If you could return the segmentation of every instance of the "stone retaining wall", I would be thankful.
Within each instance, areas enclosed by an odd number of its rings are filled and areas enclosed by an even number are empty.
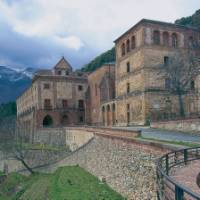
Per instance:
[[[51,172],[55,170],[60,166],[75,165],[79,165],[94,175],[106,181],[112,188],[120,193],[129,199],[134,200],[156,200],[156,192],[155,169],[155,163],[156,159],[168,151],[155,146],[147,145],[128,139],[123,139],[118,137],[104,136],[100,134],[96,134],[94,138],[90,142],[74,152],[63,160],[55,164],[45,168],[45,171],[49,170]]]
[[[170,130],[186,132],[200,133],[200,119],[198,118],[194,118],[196,119],[192,119],[176,120],[171,121],[155,122],[151,123],[151,127],[154,128],[156,128]]]

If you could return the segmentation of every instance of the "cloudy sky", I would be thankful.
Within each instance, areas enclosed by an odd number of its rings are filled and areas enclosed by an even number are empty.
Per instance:
[[[141,19],[146,18],[170,22],[174,22],[175,19],[193,14],[196,10],[200,8],[200,0],[97,0],[8,0],[0,0],[0,65],[8,65],[14,67],[50,67],[54,65],[61,56],[65,56],[74,67],[78,68],[89,62],[93,58],[106,50],[110,49],[114,45],[112,41]]]

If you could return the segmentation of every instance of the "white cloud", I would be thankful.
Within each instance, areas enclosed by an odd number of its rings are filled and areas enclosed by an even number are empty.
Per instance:
[[[76,52],[82,47],[87,50],[88,48],[88,52],[83,52],[81,55],[87,54],[94,55],[94,52],[102,52],[113,46],[113,41],[129,28],[143,18],[155,19],[156,20],[172,22],[178,18],[192,14],[197,9],[200,7],[200,0],[169,0],[165,1],[157,0],[86,0],[37,0],[9,0],[10,3],[6,3],[8,0],[0,0],[0,23],[3,22],[9,25],[13,31],[26,37],[35,38],[39,38],[39,40],[58,44],[62,48],[73,50]]]
[[[84,46],[81,40],[79,40],[81,39],[75,36],[63,37],[55,36],[54,38],[56,42],[68,48],[69,48],[73,49],[78,50],[83,46]]]

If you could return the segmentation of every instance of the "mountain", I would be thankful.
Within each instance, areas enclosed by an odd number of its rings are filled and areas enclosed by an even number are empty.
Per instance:
[[[18,96],[31,84],[31,80],[32,76],[35,71],[36,70],[32,68],[22,69],[17,69],[4,66],[0,66],[0,104],[12,101],[15,101]]]
[[[182,25],[195,27],[200,28],[200,9],[196,11],[193,15],[186,17],[180,18],[182,19],[178,19],[175,21],[175,25],[176,24]]]
[[[113,47],[113,48],[100,55],[93,60],[89,63],[84,66],[81,70],[85,72],[91,72],[95,70],[104,64],[104,63],[115,62],[115,47]]]

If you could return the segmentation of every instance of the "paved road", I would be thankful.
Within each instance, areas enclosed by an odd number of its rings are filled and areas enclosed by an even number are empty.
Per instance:
[[[170,131],[155,129],[147,127],[114,127],[116,128],[130,130],[141,130],[142,136],[148,138],[154,138],[162,140],[178,141],[189,142],[196,142],[200,143],[200,135],[191,134],[175,131]]]

